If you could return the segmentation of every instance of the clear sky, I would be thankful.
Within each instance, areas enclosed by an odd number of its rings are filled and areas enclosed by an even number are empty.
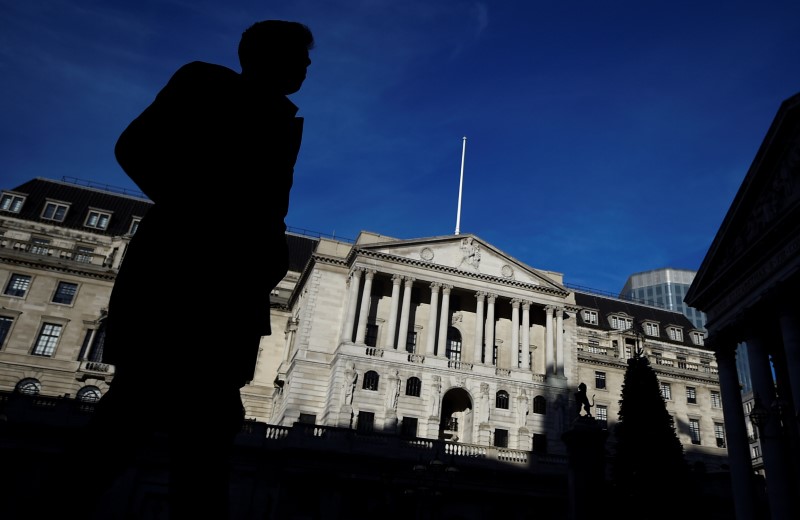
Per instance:
[[[463,137],[467,136],[460,233],[472,233],[532,267],[564,273],[565,282],[617,293],[631,273],[663,267],[697,270],[782,101],[800,91],[800,5],[799,1],[437,0],[211,0],[0,0],[0,188],[8,190],[34,177],[70,177],[135,189],[116,163],[112,149],[121,131],[152,99],[178,66],[197,59],[239,68],[235,50],[242,31],[256,20],[272,18],[298,20],[312,28],[316,41],[306,84],[293,98],[306,122],[287,225],[352,240],[363,229],[402,239],[455,234]],[[187,178],[185,182],[218,182],[222,193],[227,187],[224,176],[208,180]]]

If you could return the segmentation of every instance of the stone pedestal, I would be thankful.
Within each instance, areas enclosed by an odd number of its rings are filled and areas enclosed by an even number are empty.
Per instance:
[[[591,416],[580,416],[575,419],[570,427],[562,436],[562,440],[566,445],[568,453],[568,472],[569,520],[594,520],[597,516],[597,505],[607,499],[606,494],[605,466],[606,458],[605,444],[609,433]]]

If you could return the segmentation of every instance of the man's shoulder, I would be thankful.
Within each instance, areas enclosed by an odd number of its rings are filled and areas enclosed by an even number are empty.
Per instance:
[[[233,82],[238,81],[240,77],[239,73],[227,67],[221,65],[199,61],[194,61],[181,66],[174,74],[171,81],[177,82],[188,81],[195,81],[201,78],[203,81],[220,82]]]

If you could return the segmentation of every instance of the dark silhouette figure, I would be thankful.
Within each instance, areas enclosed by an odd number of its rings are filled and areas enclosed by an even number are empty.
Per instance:
[[[578,387],[578,392],[575,393],[577,405],[577,413],[580,417],[581,411],[582,408],[585,412],[587,416],[591,417],[591,407],[593,406],[589,401],[587,394],[587,388],[585,383],[580,383]]]
[[[120,471],[155,434],[167,435],[170,461],[170,518],[228,518],[229,456],[245,416],[239,389],[253,378],[261,336],[270,335],[270,292],[289,270],[285,220],[303,126],[296,107],[286,96],[299,90],[306,76],[314,36],[304,24],[271,20],[255,23],[243,33],[238,49],[241,73],[219,65],[196,61],[180,67],[153,101],[121,134],[115,148],[116,159],[127,174],[154,203],[130,243],[111,294],[103,361],[116,366],[110,389],[98,403],[93,425],[106,456]]]

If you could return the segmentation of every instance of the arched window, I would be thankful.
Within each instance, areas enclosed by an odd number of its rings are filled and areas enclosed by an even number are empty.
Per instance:
[[[546,414],[546,399],[542,396],[536,396],[533,401],[533,412],[536,414]]]
[[[361,387],[366,390],[377,391],[378,387],[379,379],[379,374],[375,371],[369,371],[364,374],[363,386]]]
[[[447,336],[446,357],[453,361],[460,361],[461,359],[462,338],[460,332],[455,327],[449,327]]]
[[[509,409],[509,395],[507,391],[501,390],[496,393],[496,408],[501,409]]]
[[[41,389],[41,383],[37,379],[33,378],[24,378],[18,382],[15,388],[16,391],[22,394],[29,395],[36,395],[40,393]]]
[[[83,387],[78,391],[76,396],[77,400],[86,403],[93,403],[98,402],[101,396],[101,392],[98,387],[89,385]]]
[[[421,390],[421,380],[416,377],[410,377],[406,383],[406,395],[411,396],[419,397]]]

